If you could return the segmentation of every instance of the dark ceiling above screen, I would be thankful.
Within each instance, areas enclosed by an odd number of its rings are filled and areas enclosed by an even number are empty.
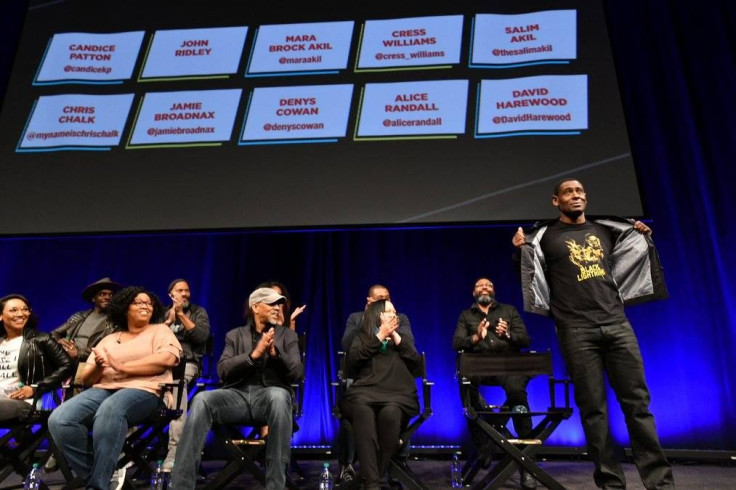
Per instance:
[[[642,207],[600,1],[502,1],[462,2],[462,6],[413,9],[408,6],[342,2],[326,5],[264,5],[170,1],[76,1],[53,2],[31,1],[0,118],[0,170],[3,176],[2,235],[394,225],[420,225],[522,221],[554,216],[550,201],[552,186],[563,177],[576,176],[589,188],[589,213],[642,216]]]

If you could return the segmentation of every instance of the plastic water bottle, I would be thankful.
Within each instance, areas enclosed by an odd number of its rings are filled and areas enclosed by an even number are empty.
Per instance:
[[[323,469],[320,477],[319,486],[319,490],[332,490],[334,484],[332,475],[330,471],[330,466],[328,462],[323,463]]]
[[[41,485],[41,480],[39,467],[39,463],[34,463],[31,470],[26,477],[24,483],[24,489],[40,489]]]
[[[155,469],[151,474],[150,487],[151,490],[166,490],[168,485],[167,484],[167,473],[163,471],[163,460],[158,460],[157,465]]]
[[[450,473],[451,484],[452,488],[463,488],[462,473],[462,469],[459,462],[458,458],[458,454],[456,452],[453,454],[453,458],[451,462]]]

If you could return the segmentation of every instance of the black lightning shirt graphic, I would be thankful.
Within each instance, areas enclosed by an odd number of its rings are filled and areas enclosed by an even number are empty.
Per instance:
[[[550,287],[551,301],[551,314],[558,327],[591,327],[626,322],[623,305],[611,273],[609,259],[611,249],[613,245],[613,237],[608,229],[592,222],[575,225],[558,221],[549,226],[542,238],[541,245],[546,261],[546,277]]]

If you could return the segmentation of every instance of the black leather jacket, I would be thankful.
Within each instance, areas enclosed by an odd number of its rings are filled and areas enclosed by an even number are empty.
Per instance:
[[[57,340],[63,338],[67,338],[71,340],[75,339],[79,330],[86,319],[94,310],[90,309],[75,313],[60,326],[53,330],[50,334]],[[86,361],[91,352],[91,348],[97,345],[101,339],[113,332],[114,328],[109,318],[101,323],[93,334],[89,337],[86,348],[79,348],[77,361],[81,363]]]
[[[20,381],[26,385],[36,385],[35,394],[39,395],[59,387],[64,380],[72,376],[74,369],[74,364],[72,360],[59,344],[47,333],[28,328],[23,330],[23,341],[20,349],[18,361],[18,372]]]

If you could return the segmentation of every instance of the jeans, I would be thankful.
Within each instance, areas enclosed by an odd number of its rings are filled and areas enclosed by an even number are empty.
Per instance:
[[[607,375],[609,382],[623,411],[635,462],[644,486],[648,489],[675,488],[671,468],[663,452],[656,430],[653,416],[649,410],[650,394],[646,383],[642,358],[636,337],[629,321],[621,324],[586,327],[571,327],[559,328],[557,332],[562,354],[575,389],[575,400],[578,407],[586,438],[589,453],[595,465],[594,480],[598,487],[626,488],[625,478],[617,456],[609,425],[604,371]]]
[[[110,479],[115,468],[118,456],[122,450],[128,428],[143,422],[158,406],[158,396],[147,391],[129,388],[117,390],[106,390],[98,388],[90,388],[66,401],[53,411],[49,419],[49,430],[55,442],[76,474],[86,481],[86,488],[109,489]]]
[[[184,383],[184,389],[182,395],[180,407],[182,411],[182,415],[178,419],[172,420],[169,425],[168,442],[168,453],[166,457],[166,462],[173,464],[175,460],[176,451],[186,419],[188,406],[188,387],[192,381],[198,376],[199,371],[199,367],[197,363],[187,363],[185,368]],[[175,401],[178,394],[178,388],[173,389],[173,396]]]
[[[213,423],[259,426],[268,425],[269,429],[265,452],[266,472],[266,488],[282,490],[285,486],[286,468],[290,460],[290,441],[292,434],[292,401],[290,393],[284,387],[250,385],[242,387],[200,392],[193,398],[190,409],[177,450],[176,462],[171,477],[170,489],[194,489],[202,451],[205,444],[207,435]]]

